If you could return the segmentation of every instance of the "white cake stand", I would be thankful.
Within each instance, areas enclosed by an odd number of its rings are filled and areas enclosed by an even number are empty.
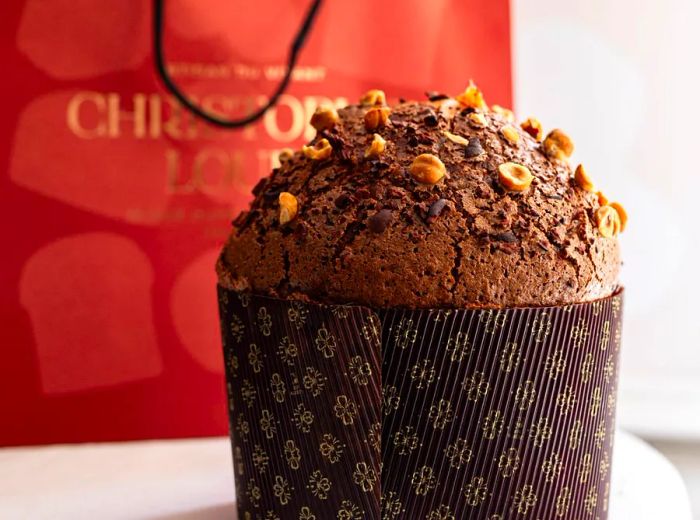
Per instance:
[[[118,519],[191,520],[235,519],[231,458],[228,438],[98,444],[0,449],[0,518],[42,520]],[[691,520],[690,505],[684,484],[675,468],[659,453],[636,437],[621,432],[617,435],[613,465],[610,520]]]

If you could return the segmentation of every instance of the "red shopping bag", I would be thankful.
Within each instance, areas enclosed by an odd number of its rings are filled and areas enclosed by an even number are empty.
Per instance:
[[[494,103],[511,104],[509,5],[507,0],[348,2],[327,2],[322,6],[293,74],[290,87],[259,121],[239,131],[212,128],[182,108],[159,84],[152,58],[151,5],[149,1],[27,0],[8,5],[1,22],[5,53],[4,114],[0,128],[0,155],[3,167],[0,211],[4,244],[1,265],[0,315],[4,356],[0,365],[0,445],[211,435],[225,433],[227,425],[213,264],[234,216],[246,206],[252,186],[270,170],[281,147],[298,147],[314,135],[307,121],[318,104],[354,101],[369,88],[382,88],[390,98],[420,98],[427,89],[457,94],[472,77]],[[186,93],[206,109],[228,117],[240,116],[263,104],[284,74],[287,49],[308,7],[308,0],[259,0],[253,5],[235,0],[168,0],[164,32],[168,71]]]

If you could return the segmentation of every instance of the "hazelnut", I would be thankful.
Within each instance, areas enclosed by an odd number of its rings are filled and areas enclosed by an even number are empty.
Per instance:
[[[319,106],[315,111],[311,118],[310,123],[312,127],[318,131],[323,131],[331,129],[335,126],[339,119],[337,111],[333,107],[323,106]]]
[[[471,80],[469,85],[464,92],[456,96],[457,101],[459,101],[461,105],[475,109],[486,110],[488,107],[485,101],[482,93],[474,83]]]
[[[513,122],[515,119],[513,111],[496,104],[497,105],[492,105],[491,110],[495,113],[501,116],[509,122]]]
[[[600,206],[604,206],[609,204],[609,199],[600,191],[597,192],[598,201]]]
[[[290,160],[291,160],[294,155],[294,150],[290,148],[283,148],[279,153],[278,157],[278,161],[282,164]]]
[[[584,190],[588,192],[594,192],[595,188],[594,184],[583,165],[579,164],[575,170],[574,179],[577,185]]]
[[[469,141],[465,138],[461,136],[452,133],[448,131],[443,131],[443,135],[450,141],[456,144],[467,146],[469,145]]]
[[[435,155],[426,153],[416,157],[409,168],[410,175],[418,182],[422,184],[435,184],[441,180],[446,174],[446,168],[443,162]]]
[[[499,172],[499,181],[508,191],[524,191],[530,186],[534,178],[529,169],[522,165],[511,162],[501,164],[498,168]]]
[[[303,146],[302,151],[306,157],[315,160],[322,160],[327,158],[331,156],[332,151],[332,147],[328,140],[322,137],[315,145],[309,146]]]
[[[365,158],[376,158],[380,156],[384,151],[386,147],[386,142],[380,135],[375,133],[372,141],[370,145],[367,149],[365,153]]]
[[[512,144],[517,144],[520,140],[520,135],[514,127],[510,125],[507,125],[503,127],[502,126],[501,131],[502,135]]]
[[[372,107],[365,113],[364,118],[365,128],[368,130],[374,130],[378,128],[382,127],[386,125],[388,121],[389,115],[391,111],[389,107]]]
[[[621,220],[617,211],[611,206],[606,205],[600,207],[596,212],[596,217],[598,229],[602,236],[606,238],[610,238],[615,236],[620,232],[621,226]]]
[[[542,145],[545,155],[551,159],[563,161],[569,158],[572,154],[574,149],[574,145],[572,141],[562,130],[554,129],[546,137]]]
[[[539,120],[533,117],[530,117],[524,121],[520,125],[522,129],[536,140],[536,141],[541,142],[543,138],[543,128]]]
[[[620,232],[625,232],[626,226],[628,219],[628,215],[625,209],[619,202],[613,202],[609,204],[617,213],[620,221]]]
[[[282,226],[292,221],[296,217],[298,210],[298,202],[295,196],[288,192],[281,192],[278,197],[280,209],[279,216],[279,221]]]
[[[386,98],[385,93],[381,90],[373,89],[366,92],[360,99],[360,103],[363,105],[386,105]]]
[[[470,123],[474,126],[478,128],[484,128],[487,124],[486,119],[483,114],[476,112],[472,112],[467,116]]]

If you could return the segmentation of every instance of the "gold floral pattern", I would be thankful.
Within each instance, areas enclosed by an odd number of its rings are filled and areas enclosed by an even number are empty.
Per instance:
[[[289,337],[285,336],[281,340],[277,349],[277,353],[281,361],[287,365],[293,368],[295,360],[298,358],[299,352],[297,346],[293,343],[291,341]]]
[[[359,385],[364,386],[368,384],[372,374],[371,366],[367,361],[360,356],[353,356],[348,363],[348,370],[350,374],[351,380]]]
[[[410,426],[405,426],[394,433],[393,440],[394,445],[397,449],[397,455],[407,455],[419,446],[419,440],[414,428]]]
[[[319,450],[322,456],[331,464],[337,463],[340,459],[343,452],[344,445],[340,441],[340,440],[331,434],[323,434],[322,441],[319,446]]]
[[[309,477],[308,483],[306,487],[313,496],[321,500],[325,500],[328,498],[332,483],[329,478],[323,476],[320,470],[314,470]]]
[[[615,297],[589,304],[534,310],[373,311],[359,307],[328,306],[233,294],[220,288],[220,306],[239,510],[239,517],[254,520],[296,519],[305,520],[425,519],[430,520],[537,518],[568,519],[573,512],[592,518],[606,518],[620,338],[621,299]]]
[[[290,468],[297,471],[300,467],[301,457],[301,453],[299,448],[293,439],[285,440],[284,447],[284,455],[287,462]]]
[[[343,425],[348,426],[352,425],[358,413],[357,405],[346,396],[344,395],[340,395],[336,397],[335,404],[333,408],[336,418],[340,419]]]
[[[447,445],[444,451],[445,455],[447,458],[451,467],[458,469],[470,461],[472,457],[472,451],[466,439],[458,438],[452,443]]]
[[[466,398],[470,401],[478,401],[480,398],[485,396],[488,392],[490,384],[486,378],[485,374],[482,372],[476,372],[464,379],[462,387],[466,393]]]
[[[315,339],[315,344],[318,351],[322,354],[324,358],[330,358],[334,356],[337,346],[335,338],[324,326],[318,329],[317,335]]]
[[[488,489],[486,485],[486,478],[479,476],[475,476],[463,488],[463,494],[466,499],[466,504],[472,507],[477,507],[485,500],[488,495]]]
[[[353,473],[353,481],[365,492],[372,492],[377,481],[377,475],[374,469],[365,462],[360,462],[355,465],[355,469]]]
[[[428,466],[422,466],[418,471],[414,472],[411,478],[411,483],[416,495],[426,495],[436,487],[438,483],[432,468]]]

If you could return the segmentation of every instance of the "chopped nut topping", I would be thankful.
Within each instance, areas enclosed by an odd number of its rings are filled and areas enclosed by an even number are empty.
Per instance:
[[[374,130],[381,127],[385,126],[387,124],[389,117],[391,111],[389,107],[373,107],[368,110],[365,114],[364,119],[365,126],[367,130]]]
[[[331,129],[335,126],[339,119],[337,111],[333,107],[323,106],[319,106],[315,111],[311,118],[310,123],[312,127],[318,131],[323,131]]]
[[[561,130],[555,129],[549,133],[542,144],[545,155],[552,159],[564,161],[572,155],[574,149],[574,145],[571,139]]]
[[[327,158],[331,156],[332,151],[332,147],[328,140],[322,137],[315,145],[311,146],[303,146],[302,151],[305,156],[313,160],[322,160]]]
[[[584,190],[588,192],[594,192],[595,188],[594,184],[583,165],[579,164],[575,170],[574,179],[577,185]]]
[[[465,138],[461,136],[452,133],[448,131],[443,131],[443,134],[447,139],[456,144],[467,146],[469,145],[469,141]]]
[[[278,199],[280,208],[279,217],[279,221],[282,226],[292,221],[296,217],[298,210],[298,202],[295,196],[288,192],[281,192]]]
[[[458,100],[462,106],[483,110],[489,109],[485,101],[482,93],[474,83],[471,80],[469,85],[464,92],[456,96],[457,102]]]
[[[541,142],[543,138],[543,128],[539,120],[533,117],[530,117],[521,123],[521,128],[527,133],[533,137],[536,141]]]
[[[370,145],[367,149],[365,153],[365,158],[375,158],[380,156],[384,151],[386,147],[386,142],[380,135],[375,133],[372,141]]]
[[[471,124],[476,127],[480,128],[485,127],[487,123],[486,119],[482,113],[472,112],[467,116]]]
[[[601,191],[598,191],[597,193],[599,205],[603,206],[608,205],[610,201],[609,200]]]
[[[435,184],[441,180],[446,174],[446,168],[443,162],[435,155],[426,153],[416,157],[409,168],[410,175],[418,182],[422,184]]]
[[[364,105],[386,105],[386,97],[385,93],[381,90],[373,89],[366,92],[361,98],[360,103]]]
[[[280,163],[281,164],[282,164],[288,161],[292,158],[294,154],[294,150],[290,148],[284,148],[279,152],[278,159]]]
[[[495,113],[503,117],[508,121],[513,122],[515,119],[513,111],[496,104],[497,105],[492,105],[491,110]]]
[[[499,174],[499,181],[507,190],[514,191],[524,191],[530,186],[534,178],[529,169],[522,165],[512,162],[508,162],[498,166]]]
[[[501,131],[502,135],[512,144],[517,144],[520,140],[520,135],[514,127],[510,125],[507,125],[503,127],[502,126]]]
[[[620,222],[620,233],[625,231],[628,219],[628,215],[625,209],[619,202],[613,202],[609,205],[617,212]]]
[[[614,237],[620,232],[621,226],[621,220],[619,214],[613,207],[606,205],[599,208],[596,213],[596,217],[598,229],[603,237],[608,238]]]

